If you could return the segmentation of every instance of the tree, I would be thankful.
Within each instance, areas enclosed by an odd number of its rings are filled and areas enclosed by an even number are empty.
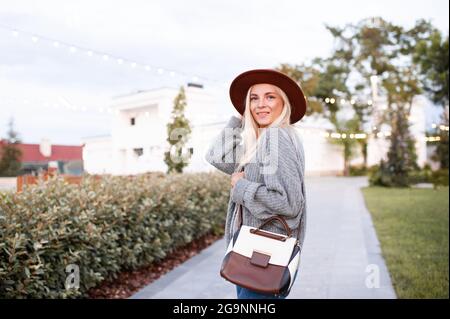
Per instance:
[[[431,142],[436,145],[435,151],[431,158],[433,160],[439,163],[441,169],[449,169],[449,136],[448,131],[440,129],[440,125],[441,126],[446,124],[443,124],[439,125],[431,132],[434,137],[437,133],[439,137],[439,141]],[[448,107],[442,114],[441,118],[443,119],[442,123],[447,123],[446,125],[448,126]]]
[[[449,36],[445,39],[442,38],[441,32],[422,21],[430,30],[430,38],[420,39],[414,49],[413,54],[413,61],[418,64],[421,76],[422,84],[425,91],[433,102],[445,108],[445,107],[449,105]]]
[[[328,58],[314,58],[310,65],[305,64],[292,66],[288,64],[283,64],[277,69],[301,83],[306,95],[308,97],[310,110],[308,115],[319,114],[328,120],[335,127],[335,131],[341,134],[345,134],[346,138],[331,140],[336,144],[342,145],[344,162],[343,175],[349,176],[350,161],[355,153],[355,147],[360,140],[349,138],[352,133],[362,131],[364,115],[366,112],[363,110],[348,110],[342,105],[341,100],[346,98],[349,102],[351,94],[348,82],[350,71],[350,67],[348,56],[341,56],[335,54]],[[339,119],[338,113],[341,111],[346,112],[353,111],[356,115],[347,120]],[[358,107],[355,103],[352,107]],[[333,96],[332,100],[328,99]]]
[[[371,119],[371,115],[373,111],[373,104],[368,104],[367,101],[362,101],[354,100],[353,108],[355,112],[355,115],[358,119],[358,126],[355,130],[359,132],[364,132],[367,125]],[[363,167],[367,170],[368,147],[368,143],[367,138],[361,138],[357,140],[357,144],[358,142],[363,158]]]
[[[388,22],[380,18],[372,18],[363,20],[355,25],[348,25],[341,29],[334,27],[334,32],[344,53],[348,55],[354,54],[351,60],[352,66],[358,71],[361,82],[359,86],[370,87],[371,77],[381,78],[380,94],[385,97],[387,109],[376,119],[375,126],[379,127],[384,123],[391,125],[390,154],[408,152],[403,156],[410,160],[397,162],[399,156],[391,156],[387,164],[389,171],[397,178],[393,178],[394,182],[406,179],[412,167],[418,167],[416,163],[409,163],[417,158],[413,141],[409,129],[408,120],[415,97],[422,92],[417,64],[413,60],[413,53],[417,44],[429,37],[432,31],[431,25],[420,19],[412,29],[406,29]],[[398,178],[402,173],[404,178]]]
[[[354,127],[357,118],[357,130],[363,132],[370,120],[377,127],[387,124],[391,127],[390,154],[407,152],[402,158],[409,159],[394,163],[399,157],[391,156],[387,165],[394,176],[403,175],[406,180],[412,166],[417,169],[414,141],[409,131],[408,121],[415,97],[422,93],[418,64],[413,59],[416,48],[433,34],[433,29],[430,23],[420,19],[411,30],[395,25],[378,17],[373,17],[354,24],[348,24],[343,27],[326,26],[334,38],[334,47],[332,55],[325,59],[314,59],[312,64],[292,67],[284,65],[279,69],[300,81],[305,77],[306,94],[313,97],[313,112],[321,113],[331,121],[338,131],[347,126],[337,122],[336,114],[342,106],[339,102],[342,98],[348,99],[355,97],[352,106],[357,115],[350,125]],[[364,157],[364,163],[367,164],[367,140],[358,140]],[[385,110],[378,109],[378,92],[375,95],[375,88],[387,103]],[[347,148],[351,143],[341,139],[344,149],[344,157],[352,152]],[[376,100],[369,104],[367,96],[372,93]],[[371,84],[374,78],[381,79],[380,86]],[[325,97],[333,97],[333,102],[324,102]],[[448,72],[446,84],[448,89]],[[394,181],[403,179],[395,177]]]
[[[316,91],[317,91],[320,79],[321,73],[317,66],[319,63],[319,59],[316,59],[311,65],[303,64],[298,65],[282,64],[277,68],[279,71],[289,76],[296,81],[301,87],[305,95],[308,99],[308,107],[306,111],[306,115],[309,116],[315,114],[320,114],[324,111],[323,107],[323,103],[317,95]]]
[[[449,36],[443,40],[440,30],[433,29],[429,38],[420,40],[414,50],[414,62],[418,64],[420,71],[423,88],[432,101],[443,108],[442,119],[441,125],[449,126],[449,116],[448,112],[449,100]],[[439,133],[440,139],[433,156],[433,160],[439,161],[441,169],[449,169],[449,140],[448,131],[438,129],[436,133]]]
[[[408,177],[411,172],[417,168],[416,159],[417,161],[417,156],[413,149],[415,148],[414,141],[408,129],[409,125],[405,109],[401,108],[394,114],[393,127],[391,137],[391,144],[387,155],[388,157],[387,167],[390,177],[390,183],[386,186],[396,186],[405,187],[409,185],[409,181]]]
[[[182,155],[183,147],[187,142],[191,133],[191,130],[189,121],[184,115],[186,104],[185,91],[183,87],[180,87],[179,93],[174,100],[174,107],[172,111],[172,121],[167,124],[167,128],[168,136],[167,140],[170,145],[168,151],[164,153],[165,157],[164,161],[168,165],[167,173],[177,172],[182,173],[184,167],[188,165],[193,152],[192,148],[189,148],[189,154]]]
[[[360,122],[359,117],[355,116],[349,119],[336,120],[335,124],[337,133],[341,134],[342,138],[336,139],[332,139],[332,143],[344,146],[343,147],[344,167],[343,176],[350,176],[350,163],[351,159],[355,156],[356,150],[358,143],[358,139],[356,139],[352,136],[356,130],[357,132],[360,126]]]
[[[22,155],[21,150],[16,146],[21,142],[18,136],[18,133],[13,129],[14,124],[14,120],[11,118],[9,122],[9,129],[7,133],[6,145],[5,143],[0,150],[0,176],[17,176],[20,171],[21,166],[20,159]]]

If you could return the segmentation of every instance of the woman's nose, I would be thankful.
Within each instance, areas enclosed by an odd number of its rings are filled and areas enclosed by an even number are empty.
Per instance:
[[[263,99],[259,99],[258,102],[257,107],[260,108],[264,108],[265,106],[265,100]]]

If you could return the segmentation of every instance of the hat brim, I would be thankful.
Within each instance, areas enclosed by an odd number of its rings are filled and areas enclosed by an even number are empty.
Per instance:
[[[291,124],[297,122],[305,115],[307,106],[306,98],[300,86],[296,82],[286,75],[277,71],[269,69],[257,69],[253,70],[247,71],[237,76],[231,83],[229,92],[231,101],[234,106],[239,113],[243,114],[245,110],[245,100],[249,88],[255,84],[262,83],[266,83],[274,85],[282,89],[288,98],[291,106],[291,115],[290,120]]]

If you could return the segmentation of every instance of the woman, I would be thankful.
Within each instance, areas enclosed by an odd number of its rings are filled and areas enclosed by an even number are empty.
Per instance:
[[[282,216],[292,231],[293,235],[299,239],[300,251],[304,240],[306,221],[306,200],[304,182],[304,156],[302,144],[292,125],[303,117],[306,111],[306,99],[299,85],[285,74],[271,69],[258,69],[245,72],[235,78],[230,87],[230,97],[234,106],[241,116],[232,116],[225,127],[213,142],[205,156],[206,160],[215,167],[231,176],[231,188],[225,230],[225,236],[227,247],[240,222],[245,225],[259,227],[264,220],[274,215]],[[262,294],[237,286],[237,295],[238,299],[251,298],[285,298],[281,296]],[[284,228],[276,222],[267,226],[265,230],[280,233],[284,233]],[[238,221],[237,209],[242,206],[242,221]]]

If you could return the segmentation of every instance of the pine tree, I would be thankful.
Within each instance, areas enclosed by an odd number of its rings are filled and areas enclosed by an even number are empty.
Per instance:
[[[7,133],[6,145],[0,148],[0,176],[17,176],[20,171],[21,166],[20,159],[22,155],[21,150],[16,146],[21,142],[18,137],[18,133],[13,129],[14,122],[12,118],[9,123],[9,129]]]
[[[415,141],[409,130],[409,125],[406,111],[402,108],[398,108],[392,117],[392,131],[390,139],[391,142],[387,156],[388,156],[387,167],[390,181],[389,186],[407,187],[409,183],[408,175],[414,170],[418,169],[417,160],[417,155],[415,151]]]
[[[186,102],[185,91],[183,87],[180,87],[179,93],[174,100],[174,107],[172,113],[172,121],[167,124],[167,128],[168,136],[167,140],[170,145],[168,151],[163,154],[165,155],[164,162],[168,165],[167,173],[177,172],[178,173],[182,173],[184,167],[188,165],[193,152],[192,148],[189,148],[188,153],[183,155],[183,146],[185,146],[189,138],[191,131],[189,120],[183,115],[186,107]]]

